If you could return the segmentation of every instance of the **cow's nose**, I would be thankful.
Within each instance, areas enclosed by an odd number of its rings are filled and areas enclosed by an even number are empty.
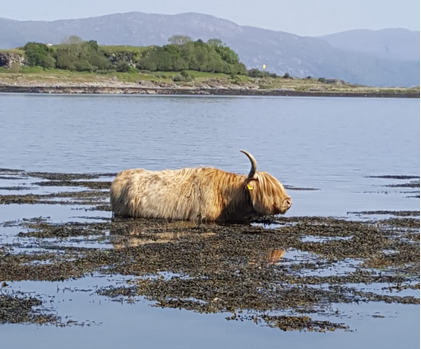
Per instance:
[[[291,198],[288,198],[284,200],[284,204],[289,208],[291,207],[292,203],[292,202]]]

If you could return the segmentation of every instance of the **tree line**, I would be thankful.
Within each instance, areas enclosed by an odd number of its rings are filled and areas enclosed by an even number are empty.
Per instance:
[[[188,70],[236,75],[247,75],[251,77],[277,77],[277,75],[256,69],[247,70],[244,64],[240,62],[238,55],[219,39],[211,39],[206,42],[201,40],[193,41],[189,36],[175,35],[168,39],[169,44],[162,46],[138,47],[106,46],[100,46],[95,40],[85,41],[75,35],[67,38],[59,45],[50,45],[34,42],[29,42],[23,47],[28,66],[38,66],[48,69],[54,68],[74,71],[97,72],[105,72],[116,71],[120,72],[141,71],[181,72]]]
[[[115,70],[125,72],[132,70],[165,71],[177,71],[192,70],[206,72],[247,75],[247,70],[244,64],[240,62],[237,54],[230,48],[217,39],[212,39],[205,43],[201,40],[194,41],[184,36],[175,36],[169,39],[170,43],[161,47],[155,46],[143,48],[137,52],[129,49],[125,52],[120,49],[115,52],[111,49],[97,45],[96,41],[84,41],[78,37],[72,36],[65,40],[62,44],[53,46],[34,42],[27,43],[24,47],[27,64],[31,66],[39,66],[47,69],[52,68],[64,69],[72,71],[87,71],[91,72]]]

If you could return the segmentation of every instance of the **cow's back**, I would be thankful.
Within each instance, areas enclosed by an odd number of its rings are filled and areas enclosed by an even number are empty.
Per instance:
[[[200,189],[202,185],[200,172],[206,169],[196,169],[189,168],[178,170],[149,171],[142,169],[135,169],[123,171],[118,174],[111,186],[111,204],[113,212],[119,216],[154,218],[179,219],[191,220],[201,215],[201,210],[203,207],[201,200]]]

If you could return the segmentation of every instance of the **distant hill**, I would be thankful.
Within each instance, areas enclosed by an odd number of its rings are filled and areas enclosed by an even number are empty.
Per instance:
[[[141,46],[166,44],[169,37],[176,34],[187,35],[194,39],[203,39],[218,38],[237,52],[242,62],[249,68],[260,68],[266,63],[267,70],[282,75],[287,72],[294,77],[313,77],[336,78],[354,83],[377,86],[419,86],[420,69],[419,58],[415,61],[399,60],[394,57],[400,54],[395,53],[386,59],[367,52],[335,46],[329,42],[332,38],[303,37],[285,32],[267,30],[248,26],[240,26],[230,21],[207,15],[192,13],[173,15],[147,14],[135,12],[81,19],[50,21],[18,21],[7,19],[0,19],[0,48],[11,48],[23,45],[29,41],[41,42],[54,44],[59,43],[67,36],[76,35],[86,40],[97,40],[100,45],[126,45]],[[396,46],[389,44],[390,50],[394,51]],[[410,57],[410,53],[404,55]]]
[[[408,29],[399,29],[365,30],[364,29],[347,31],[319,37],[329,43],[333,46],[342,49],[351,51],[367,53],[383,59],[390,59],[404,61],[420,61],[420,32],[407,30]]]

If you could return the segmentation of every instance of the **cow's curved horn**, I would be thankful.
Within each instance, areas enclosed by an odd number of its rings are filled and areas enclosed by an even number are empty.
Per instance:
[[[248,175],[248,178],[253,178],[257,170],[257,163],[254,157],[249,153],[243,150],[239,150],[243,153],[248,157],[251,163],[251,169]]]

